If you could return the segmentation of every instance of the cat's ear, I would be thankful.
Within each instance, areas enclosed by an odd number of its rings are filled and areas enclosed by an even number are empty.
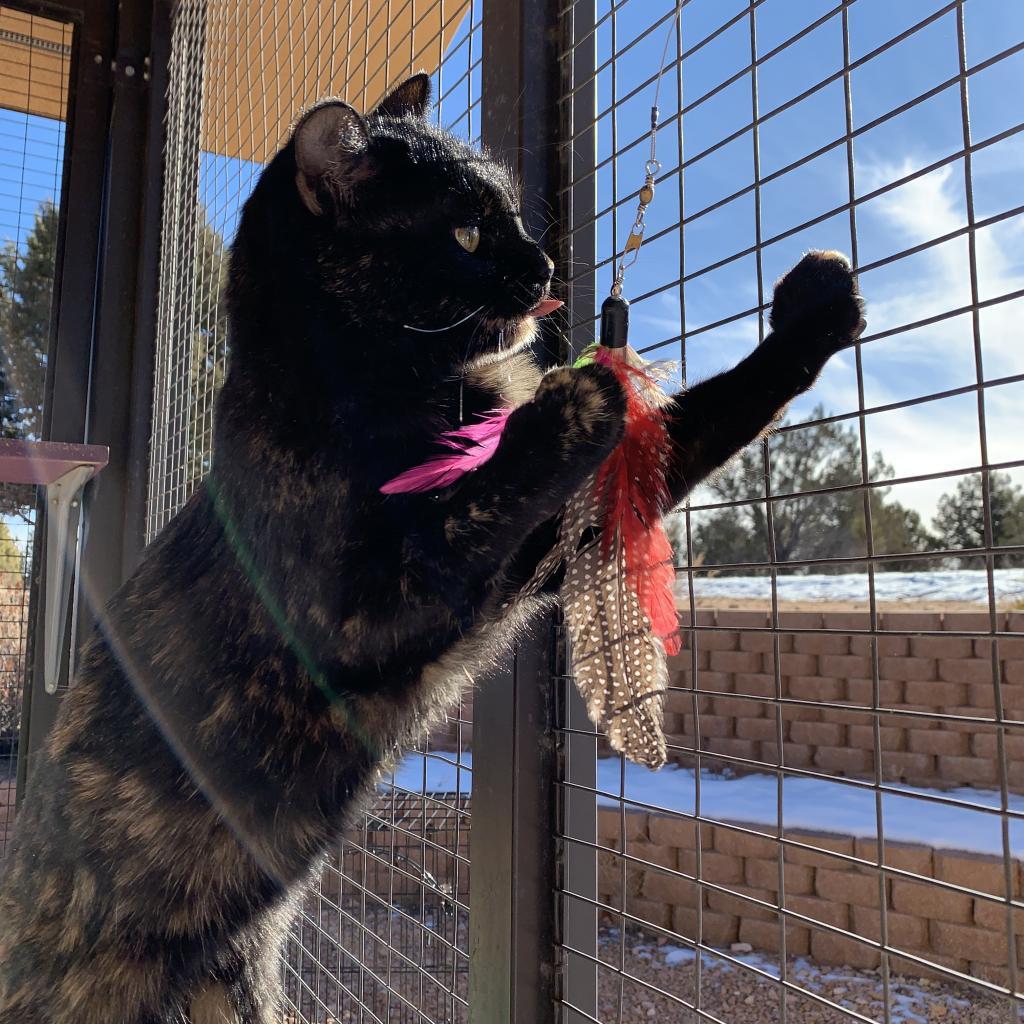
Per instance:
[[[425,118],[430,108],[432,88],[429,76],[423,71],[399,84],[384,97],[374,110],[374,114],[381,116],[398,117],[409,115],[420,118]]]
[[[342,199],[369,171],[369,139],[365,121],[354,108],[339,99],[318,105],[301,118],[293,132],[296,167],[296,183],[302,201],[313,214],[323,213],[321,198],[326,191]]]

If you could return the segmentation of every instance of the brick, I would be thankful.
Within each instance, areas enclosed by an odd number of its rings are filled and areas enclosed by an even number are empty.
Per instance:
[[[865,611],[838,612],[834,611],[826,612],[823,617],[825,628],[847,632],[856,631],[862,631],[871,628],[871,616],[869,612]]]
[[[905,749],[907,738],[907,731],[903,728],[882,725],[879,729],[879,741],[882,750],[899,751]],[[847,730],[847,737],[846,741],[849,746],[862,749],[874,750],[875,743],[873,726],[865,725],[850,725]]]
[[[740,650],[756,652],[762,654],[774,652],[776,636],[779,639],[779,652],[789,652],[793,646],[793,641],[790,635],[766,631],[764,632],[745,632],[741,635]]]
[[[788,742],[784,742],[782,763],[787,767],[794,768],[808,768],[813,766],[815,747]],[[761,752],[762,760],[767,764],[776,765],[780,763],[777,744],[773,741],[764,741],[761,746]]]
[[[794,743],[815,746],[842,746],[846,740],[846,731],[844,726],[826,722],[810,722],[794,721],[789,724],[789,736]]]
[[[650,814],[648,829],[651,842],[658,845],[674,847],[679,851],[694,850],[696,843],[696,825],[695,820],[679,816]],[[711,839],[709,826],[701,825],[701,847],[709,847]]]
[[[759,672],[761,668],[761,655],[755,652],[743,651],[712,651],[710,658],[710,667],[712,671],[727,673],[748,672]]]
[[[786,919],[786,932],[787,954],[791,956],[810,956],[810,944],[811,930]]]
[[[746,718],[750,719],[762,717],[765,712],[765,705],[763,701],[733,697],[713,697],[712,702],[712,712],[716,715],[737,718]]]
[[[862,679],[847,679],[845,686],[845,695],[843,699],[857,705],[867,707],[873,706],[874,696],[874,688],[873,681],[869,678]],[[879,684],[879,701],[881,707],[892,707],[904,701],[904,685],[901,681],[880,679]]]
[[[886,914],[887,936],[889,945],[912,952],[920,952],[929,949],[929,938],[927,921],[921,918],[888,910]],[[878,909],[859,906],[852,907],[853,929],[860,936],[880,943],[880,913]]]
[[[849,906],[844,903],[839,903],[813,896],[805,896],[795,895],[791,897],[787,893],[786,909],[809,918],[840,928],[847,928],[849,924]]]
[[[601,851],[598,855],[598,887],[601,892],[611,893],[620,901],[623,889],[623,858],[619,855]],[[630,896],[640,895],[644,872],[641,868],[626,861],[625,866],[625,893]]]
[[[756,858],[772,858],[779,846],[773,837],[752,832],[743,832],[718,826],[714,830],[713,843],[715,851],[739,859]]]
[[[863,774],[872,770],[873,760],[872,754],[868,751],[839,747],[831,747],[823,746],[818,748],[814,756],[814,764],[825,771],[839,774],[856,775]]]
[[[738,738],[759,741],[774,741],[776,737],[776,730],[777,726],[774,717],[770,718],[743,718],[736,720],[735,731]]]
[[[739,857],[710,850],[702,850],[700,869],[700,879],[714,884],[733,887],[743,882],[743,861]],[[682,872],[697,878],[697,863],[693,850],[680,850],[679,855],[679,867]]]
[[[745,863],[745,879],[747,884],[755,888],[777,892],[778,888],[779,867],[777,859],[746,858]],[[809,895],[814,893],[814,869],[810,867],[786,862],[784,868],[786,897],[793,895]]]
[[[694,612],[688,606],[679,608],[679,620],[681,628],[688,630],[691,625],[696,626],[699,633],[701,626],[713,626],[716,621],[716,615],[714,610],[710,609],[699,609]]]
[[[757,760],[760,752],[758,741],[729,737],[722,738],[713,737],[706,740],[705,748],[708,752],[725,756],[750,760]]]
[[[841,679],[858,678],[870,676],[872,670],[870,659],[862,656],[854,655],[824,655],[819,660],[819,672],[821,676]]]
[[[991,628],[990,614],[986,612],[946,612],[943,617],[943,628],[948,631],[955,632],[989,632]],[[1001,629],[1003,622],[1002,615],[997,612],[996,621],[996,630]]]
[[[814,676],[828,674],[819,671],[819,658],[815,655],[803,653],[788,653],[780,655],[779,664],[780,671],[783,676]],[[774,657],[769,655],[764,658],[764,667],[766,671],[772,671],[773,667]]]
[[[719,627],[757,628],[769,625],[769,613],[765,611],[729,609],[718,609],[716,613],[716,622]]]
[[[998,784],[998,770],[995,762],[985,758],[941,756],[937,758],[939,775],[946,781],[952,781],[974,785],[990,786]]]
[[[859,870],[847,871],[838,871],[827,868],[819,868],[815,873],[815,894],[823,899],[854,906],[875,907],[879,905],[879,885],[877,872]]]
[[[739,919],[735,916],[704,910],[702,914],[701,941],[711,946],[724,947],[738,940]],[[677,907],[673,909],[672,927],[680,936],[697,942],[697,913],[695,909]]]
[[[747,919],[767,921],[776,920],[777,913],[760,904],[765,903],[775,905],[777,896],[773,891],[750,888],[745,886],[730,886],[728,893],[715,890],[708,891],[706,895],[707,904],[710,909],[720,913],[734,915],[741,919]]]
[[[814,847],[818,851],[787,845],[785,854],[787,863],[800,864],[816,868],[827,868],[837,870],[852,870],[854,865],[830,855],[829,853],[854,855],[854,839],[851,837],[826,833],[806,832],[787,830],[787,838],[810,847]]]
[[[937,671],[937,664],[936,659],[916,657],[881,657],[879,661],[879,674],[881,678],[901,680],[907,682],[918,682],[935,680]]]
[[[908,637],[889,636],[875,634],[871,635],[851,637],[850,644],[850,654],[871,657],[873,647],[877,647],[878,657],[904,657],[908,655],[910,650],[910,642]]]
[[[970,923],[972,919],[972,898],[964,894],[954,892],[925,883],[911,882],[895,877],[892,881],[892,892],[891,897],[893,908],[898,912],[917,917],[954,923]]]
[[[650,900],[634,897],[628,899],[624,910],[634,916],[656,927],[671,928],[673,907],[668,903],[657,900]]]
[[[1004,681],[1009,684],[1014,685],[1024,685],[1024,661],[1009,661],[1004,663],[1003,672]]]
[[[802,704],[787,704],[783,705],[783,710],[786,722],[799,721],[824,721],[825,710],[812,703],[804,703]]]
[[[909,752],[891,751],[882,751],[881,758],[881,766],[883,779],[887,781],[904,781],[928,779],[933,779],[935,775],[936,758],[929,754]]]
[[[1003,636],[998,639],[998,649],[1000,661],[1017,661],[1024,660],[1024,637],[1007,637]],[[978,639],[974,643],[974,648],[977,655],[983,657],[990,657],[989,653],[991,641]]]
[[[603,839],[610,839],[614,841],[614,848],[618,848],[618,840],[622,826],[622,816],[617,808],[598,808],[598,835]],[[646,838],[648,834],[648,812],[628,811],[625,814],[625,832],[627,841]]]
[[[947,682],[967,684],[971,686],[977,686],[986,685],[991,688],[993,683],[992,663],[986,659],[974,658],[964,659],[943,659],[938,662],[938,675],[940,679]]]
[[[780,611],[779,616],[779,627],[786,630],[819,629],[823,628],[823,616],[819,613],[812,612]]]
[[[905,688],[905,697],[908,704],[920,705],[936,709],[942,709],[957,705],[962,705],[965,701],[967,694],[967,689],[965,685],[944,681],[907,681]]]
[[[974,645],[970,637],[912,637],[910,641],[910,652],[913,657],[924,658],[966,659],[974,657]]]
[[[699,714],[699,732],[702,739],[713,738],[725,738],[733,736],[735,720],[731,717]],[[685,729],[687,734],[692,736],[697,734],[694,728],[694,720],[692,715],[685,715]]]
[[[880,617],[880,627],[886,631],[903,632],[913,632],[917,631],[930,632],[938,632],[942,630],[942,617],[940,613],[906,612],[884,612]]]
[[[912,961],[893,955],[890,959],[890,968],[893,973],[914,976],[926,979],[948,982],[957,980],[937,969],[933,970],[922,966],[916,961]],[[923,953],[929,963],[963,973],[973,973],[970,968],[970,961],[953,957],[942,956],[931,950]]]
[[[935,877],[957,885],[994,895],[1002,898],[1006,896],[1004,866],[1001,857],[955,851],[935,851]],[[1014,881],[1011,896],[1016,898],[1019,894],[1019,883]],[[1018,873],[1012,872],[1012,876],[1015,880]]]
[[[993,931],[998,931],[1005,933],[1007,920],[1006,915],[1006,905],[1002,903],[979,898],[975,898],[973,920],[977,926]],[[1016,907],[1013,911],[1013,925],[1015,934],[1024,936],[1024,910]]]
[[[796,653],[815,655],[844,655],[848,653],[850,648],[850,636],[843,634],[831,633],[825,634],[817,633],[797,634],[793,641],[793,648]]]
[[[976,732],[970,739],[971,753],[977,757],[995,759],[998,755],[997,736],[995,731]],[[1003,739],[1007,758],[1013,761],[1024,760],[1024,735],[1017,731],[1008,731]]]
[[[811,934],[811,957],[822,964],[841,965],[864,969],[874,969],[880,964],[880,953],[870,946],[852,939],[846,939],[831,933],[816,931]]]
[[[787,690],[790,697],[799,700],[837,702],[843,698],[844,688],[842,680],[831,678],[824,678],[813,676],[795,676],[789,678]]]
[[[963,756],[969,753],[970,739],[966,734],[942,729],[926,729],[912,728],[907,731],[909,751],[919,754],[957,756]]]
[[[930,846],[886,841],[883,848],[884,865],[928,877],[932,875],[933,867],[933,851]],[[856,839],[855,854],[862,859],[877,863],[878,857],[878,843],[872,839]]]
[[[734,678],[734,684],[733,688],[735,693],[766,697],[774,697],[776,693],[776,681],[774,675],[763,673],[737,673]]]
[[[996,965],[1005,965],[1007,956],[1007,943],[1005,935],[977,928],[940,921],[930,921],[929,928],[931,946],[938,954]]]
[[[675,846],[669,845],[658,845],[645,841],[627,842],[626,851],[627,855],[643,861],[648,864],[663,868],[676,869],[677,865],[677,850]]]
[[[748,943],[758,952],[777,953],[781,951],[781,929],[778,920],[764,921],[745,918],[740,921],[739,934],[739,941]],[[803,934],[805,948],[792,949],[794,939],[799,945],[799,937],[790,935],[788,928],[786,942],[788,955],[807,955],[809,951],[809,929],[799,929]]]
[[[695,638],[694,645],[697,650],[703,650],[711,652],[734,652],[738,650],[739,644],[739,634],[733,631],[721,630],[698,630]]]
[[[696,883],[691,880],[661,872],[648,871],[644,874],[639,894],[646,900],[675,906],[692,907],[696,906]]]

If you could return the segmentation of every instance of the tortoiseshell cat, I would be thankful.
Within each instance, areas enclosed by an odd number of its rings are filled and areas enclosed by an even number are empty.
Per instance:
[[[325,101],[304,116],[247,201],[232,251],[229,287],[231,366],[218,407],[212,474],[149,549],[137,573],[111,601],[105,626],[90,642],[31,784],[0,893],[0,1019],[6,1024],[266,1024],[275,1019],[279,944],[293,902],[383,766],[432,725],[542,602],[512,600],[553,538],[559,508],[620,438],[625,400],[612,374],[600,366],[540,373],[528,354],[539,304],[547,297],[553,265],[522,227],[517,190],[502,167],[428,124],[429,80],[418,75],[398,87],[365,119],[340,101]],[[794,396],[810,387],[826,360],[862,331],[861,305],[846,260],[834,253],[807,255],[776,289],[770,337],[736,368],[680,394],[667,413],[678,448],[670,475],[673,502],[765,430]],[[380,484],[433,453],[436,435],[458,420],[459,379],[466,366],[465,417],[507,401],[518,404],[493,460],[441,494],[383,497]]]

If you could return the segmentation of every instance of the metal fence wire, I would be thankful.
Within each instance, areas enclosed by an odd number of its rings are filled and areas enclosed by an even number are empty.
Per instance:
[[[725,368],[765,337],[773,281],[811,247],[849,253],[869,302],[869,330],[856,349],[833,360],[813,394],[794,404],[783,426],[717,479],[695,491],[673,522],[685,652],[672,661],[666,720],[672,764],[655,776],[611,756],[592,731],[567,679],[560,707],[560,1005],[563,1021],[804,1022],[1020,1019],[1024,700],[1019,574],[1024,536],[1006,517],[1021,506],[1021,457],[1024,164],[1018,94],[1024,83],[1024,23],[1019,6],[972,0],[714,3],[684,0],[674,29],[675,0],[578,0],[563,4],[563,229],[575,346],[593,339],[597,313],[632,222],[647,153],[648,115],[665,34],[672,32],[658,135],[660,173],[641,260],[629,277],[633,343],[651,358],[677,359],[681,384]]]
[[[2,6],[0,10],[0,436],[7,438],[41,438],[44,383],[50,333],[51,304],[55,267],[58,212],[61,196],[73,25]],[[22,717],[28,659],[29,605],[36,503],[36,487],[0,482],[0,858],[13,824]]]
[[[367,0],[363,3],[184,0],[175,10],[169,82],[159,309],[147,524],[150,539],[183,504],[209,466],[215,396],[230,357],[220,295],[227,271],[226,254],[244,201],[299,110],[325,95],[340,95],[360,109],[370,109],[390,85],[424,67],[432,72],[438,122],[474,142],[480,138],[482,0]],[[453,716],[446,733],[410,755],[380,788],[367,814],[333,851],[293,925],[281,965],[292,1022],[458,1022],[466,1019],[468,952],[470,713],[468,706]]]

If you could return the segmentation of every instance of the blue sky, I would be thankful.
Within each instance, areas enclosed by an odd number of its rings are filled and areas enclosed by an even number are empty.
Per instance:
[[[685,273],[686,329],[690,331],[750,309],[757,301],[756,262],[749,254],[704,274],[701,270],[755,244],[754,196],[750,191],[647,246],[626,284],[630,296],[651,295],[634,305],[633,340],[637,347],[667,342],[658,355],[679,357],[681,266]],[[758,68],[760,166],[762,178],[842,136],[845,129],[844,89],[840,78],[777,116],[770,112],[842,67],[842,25],[838,13]],[[975,383],[976,369],[971,316],[967,315],[863,345],[864,403],[869,409]],[[858,205],[856,222],[859,262],[863,267],[967,224],[964,162],[955,158],[926,175]],[[963,469],[981,462],[977,397],[971,393],[866,417],[868,448],[882,450],[898,476]],[[962,149],[959,88],[955,85],[855,138],[855,194],[864,196]],[[885,331],[965,305],[970,295],[966,237],[864,273],[860,282],[869,301],[870,333]],[[699,100],[750,62],[750,24],[746,16],[683,61],[684,151],[688,161],[751,122],[751,88],[748,74],[705,101]],[[857,129],[958,73],[956,16],[953,10],[855,70],[851,77],[853,121]],[[23,239],[36,203],[57,193],[62,128],[54,122],[0,111],[0,236]],[[761,186],[761,237],[768,240],[847,201],[846,145],[842,145]],[[975,144],[1013,127],[1023,119],[1024,51],[969,77],[971,133]],[[1024,205],[1024,132],[982,150],[973,157],[974,214],[980,220]],[[684,185],[687,218],[753,181],[753,134],[748,130],[728,145],[686,166]],[[468,19],[452,42],[439,76],[442,123],[471,138],[479,133],[477,112],[464,116],[467,101],[480,96],[480,26],[470,34]],[[598,262],[607,261],[628,232],[636,202],[627,199],[643,179],[644,146],[619,153],[614,181],[610,163],[595,176],[598,210],[609,210],[598,222]],[[977,232],[977,257],[981,298],[994,298],[1024,288],[1024,216],[1017,215]],[[858,0],[849,8],[850,56],[855,61],[945,6],[938,0]],[[964,7],[969,69],[1024,40],[1024,4],[1007,0],[967,0]],[[260,166],[206,154],[201,159],[200,195],[214,225],[229,236]],[[1020,336],[1024,299],[988,307],[980,317],[985,380],[1024,373],[1024,350]],[[757,317],[749,316],[693,336],[686,344],[687,377],[696,379],[730,366],[758,341]],[[985,409],[989,461],[1018,460],[1024,425],[1024,381],[986,390]],[[809,247],[851,249],[849,214],[845,211],[762,249],[765,288]],[[838,7],[832,0],[767,0],[755,12],[759,55]],[[650,87],[612,112],[612,74],[607,69],[598,76],[598,159],[611,155],[613,115],[620,146],[643,133],[652,96]],[[793,419],[806,418],[816,402],[839,415],[858,410],[857,378],[851,353],[833,360],[813,394],[794,403]],[[688,50],[747,8],[742,0],[691,0],[683,10],[683,48]],[[623,97],[653,74],[666,36],[659,28],[617,60],[617,95]],[[629,0],[616,11],[614,34],[619,52],[673,6],[672,0]],[[649,215],[649,236],[679,222],[678,178],[674,175],[661,184]],[[930,518],[938,495],[955,487],[954,479],[898,486],[894,495]],[[677,127],[673,121],[659,133],[659,156],[667,173],[678,165]],[[662,85],[661,117],[669,122],[679,107],[674,69]],[[605,18],[597,34],[599,66],[612,53],[612,18]],[[599,271],[598,303],[610,281],[610,265]],[[609,0],[598,0],[598,19],[610,11]]]

